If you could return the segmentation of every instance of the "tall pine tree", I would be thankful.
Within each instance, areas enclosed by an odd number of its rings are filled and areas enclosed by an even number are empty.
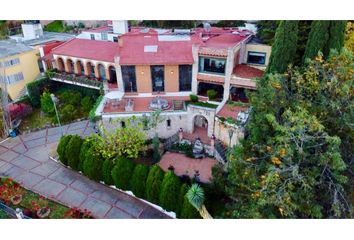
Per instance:
[[[289,64],[295,63],[294,62],[296,52],[298,35],[298,21],[281,21],[277,29],[274,43],[272,47],[272,52],[270,58],[269,64],[267,70],[268,73],[273,72],[277,72],[282,73],[286,71]]]

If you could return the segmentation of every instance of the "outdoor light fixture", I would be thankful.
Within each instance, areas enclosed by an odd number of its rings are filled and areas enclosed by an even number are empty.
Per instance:
[[[144,75],[144,71],[141,71],[141,74]]]
[[[173,74],[174,74],[174,71],[172,69],[170,73]]]

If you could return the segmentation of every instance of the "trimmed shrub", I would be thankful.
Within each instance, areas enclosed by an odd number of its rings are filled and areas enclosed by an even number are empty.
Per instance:
[[[72,136],[73,135],[66,135],[61,137],[57,148],[57,152],[59,157],[59,160],[65,165],[67,165],[66,153],[65,155],[67,145],[70,140]]]
[[[178,203],[179,198],[181,183],[179,178],[172,171],[168,171],[165,175],[161,186],[160,199],[160,205],[165,209],[169,211],[173,211],[177,213],[178,213],[179,209],[179,201]]]
[[[210,90],[207,90],[207,95],[209,99],[210,100],[216,99],[215,98],[217,94],[216,90],[212,89],[208,89]]]
[[[138,164],[135,168],[133,174],[131,178],[130,185],[132,192],[133,190],[134,195],[138,197],[143,198],[145,197],[145,190],[146,182],[149,171],[149,167],[145,165],[141,164]]]
[[[81,137],[77,135],[73,135],[68,143],[66,147],[65,156],[68,166],[75,170],[79,170],[80,152],[81,146],[83,142],[82,138]]]
[[[86,155],[88,151],[92,146],[92,143],[89,138],[86,138],[83,142],[81,146],[80,152],[79,155],[79,161],[78,170],[82,172],[83,172],[83,163],[86,158]]]
[[[164,177],[164,173],[162,169],[157,165],[155,165],[150,169],[146,182],[146,190],[145,195],[147,200],[153,203],[158,204],[159,204],[159,200],[161,185]]]
[[[65,105],[61,111],[61,118],[63,122],[69,122],[75,119],[77,112],[77,110],[74,106],[70,104],[66,105]]]
[[[189,201],[185,195],[184,198],[184,199],[181,210],[180,209],[180,214],[179,218],[184,219],[200,219],[201,217],[199,213],[196,208],[189,203]]]
[[[40,100],[40,96],[42,95],[43,89],[50,89],[50,82],[47,78],[44,78],[28,83],[26,86],[28,93],[31,105],[33,106],[31,107],[39,108],[41,103]]]
[[[51,98],[51,93],[47,91],[46,91],[41,95],[40,100],[41,110],[45,113],[51,115],[55,114],[55,110],[53,100]]]
[[[91,179],[96,181],[100,181],[102,178],[102,166],[103,162],[100,157],[96,154],[95,155],[94,147],[92,147],[86,152],[85,157],[83,164],[83,171],[84,175],[85,175]]]
[[[75,106],[79,106],[81,103],[82,94],[78,91],[72,90],[66,90],[62,92],[61,92],[59,96],[60,100],[66,104],[69,104]]]
[[[113,185],[114,184],[112,176],[112,170],[114,166],[113,160],[111,159],[108,159],[104,160],[102,168],[102,180],[103,180],[105,184],[109,185]]]
[[[179,211],[176,213],[178,218],[179,217],[180,217],[184,202],[185,197],[187,192],[188,192],[189,188],[189,187],[187,183],[183,183],[180,189],[179,198],[178,196]]]
[[[130,160],[121,157],[117,159],[115,166],[112,171],[112,178],[116,187],[123,190],[129,190],[129,183],[134,170],[134,163]]]
[[[193,94],[190,94],[190,101],[193,102],[198,102],[198,96]]]
[[[82,111],[86,114],[88,114],[92,108],[93,107],[93,103],[92,99],[88,96],[84,97],[81,101],[81,103]]]

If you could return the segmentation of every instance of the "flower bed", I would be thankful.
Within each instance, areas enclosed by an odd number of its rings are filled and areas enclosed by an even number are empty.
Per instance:
[[[83,212],[77,209],[71,209],[56,202],[50,200],[40,195],[30,191],[22,187],[16,182],[9,178],[0,178],[0,202],[2,202],[13,209],[17,208],[21,208],[26,216],[33,218],[47,218],[51,219],[72,218],[92,218],[89,212],[86,210]]]

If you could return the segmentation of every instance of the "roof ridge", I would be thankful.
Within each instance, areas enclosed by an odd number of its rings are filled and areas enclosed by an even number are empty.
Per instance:
[[[52,52],[58,48],[63,46],[67,44],[77,38],[75,37],[71,39],[67,41],[66,41],[62,44],[60,44],[60,45],[53,48],[52,48],[50,52]]]

